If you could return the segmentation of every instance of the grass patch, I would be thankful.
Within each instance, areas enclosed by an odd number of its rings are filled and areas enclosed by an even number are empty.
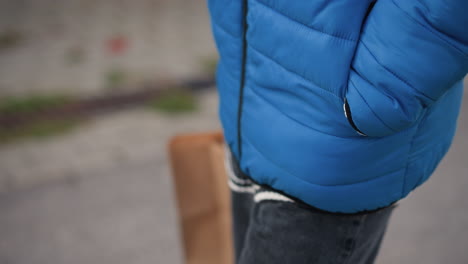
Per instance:
[[[124,85],[127,79],[127,75],[126,72],[120,69],[113,69],[106,73],[105,77],[106,83],[106,87],[110,89],[116,88],[120,88],[123,84]]]
[[[63,95],[30,95],[22,97],[15,96],[0,98],[0,115],[13,114],[23,114],[36,112],[58,107],[63,106],[72,102],[73,100],[71,97]]]
[[[0,33],[0,50],[4,49],[11,48],[18,45],[21,42],[22,38],[21,34],[18,32],[13,30],[10,30]]]
[[[63,134],[70,131],[76,127],[80,122],[77,120],[43,120],[45,121],[40,121],[17,128],[11,129],[0,129],[0,144],[10,143],[29,138],[36,139],[42,139],[58,135]]]
[[[185,113],[192,112],[197,110],[197,104],[195,96],[191,93],[187,91],[179,89],[170,89],[166,92],[165,92],[159,97],[152,100],[147,105],[152,109],[160,111],[167,113]]]
[[[23,139],[32,138],[39,139],[53,136],[65,133],[75,128],[79,121],[74,119],[63,120],[55,119],[47,119],[43,120],[39,120],[16,127],[1,127],[0,123],[0,144],[18,141]],[[0,98],[0,116],[28,114],[58,108],[66,105],[77,100],[69,96],[61,95],[43,95],[34,94],[26,96],[12,96]]]
[[[215,75],[218,62],[218,57],[212,56],[214,57],[210,57],[204,58],[201,62],[201,66],[203,70],[203,72],[210,75],[210,76],[214,76]]]

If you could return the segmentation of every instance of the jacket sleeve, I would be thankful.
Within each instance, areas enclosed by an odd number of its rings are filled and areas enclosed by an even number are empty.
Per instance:
[[[424,110],[436,101],[449,89],[464,78],[468,70],[468,0],[378,0],[369,14],[362,30],[351,67],[347,90],[345,96],[352,115],[352,120],[357,128],[366,135],[379,137],[393,134],[405,129],[417,122]]]

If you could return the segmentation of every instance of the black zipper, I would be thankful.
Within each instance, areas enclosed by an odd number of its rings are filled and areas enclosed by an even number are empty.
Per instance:
[[[241,159],[242,154],[241,139],[241,120],[242,116],[243,98],[245,82],[246,61],[247,45],[247,27],[248,29],[247,20],[248,4],[248,0],[244,0],[243,7],[243,13],[242,18],[243,16],[243,38],[242,59],[242,63],[239,93],[239,98],[237,118],[237,134],[239,162]]]

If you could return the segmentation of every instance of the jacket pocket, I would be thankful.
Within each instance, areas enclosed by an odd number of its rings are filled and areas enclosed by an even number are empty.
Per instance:
[[[348,102],[346,98],[344,98],[344,102],[343,106],[344,114],[347,120],[350,125],[359,135],[364,136],[368,136],[360,130],[359,129],[354,122],[352,116],[351,110]]]

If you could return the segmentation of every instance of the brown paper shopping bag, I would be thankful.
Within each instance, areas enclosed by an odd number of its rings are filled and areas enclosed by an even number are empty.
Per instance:
[[[191,264],[233,264],[233,253],[230,210],[230,200],[226,174],[224,166],[224,153],[223,138],[221,132],[211,132],[213,133],[192,134],[176,136],[170,141],[169,150],[171,164],[175,185],[186,263]]]

